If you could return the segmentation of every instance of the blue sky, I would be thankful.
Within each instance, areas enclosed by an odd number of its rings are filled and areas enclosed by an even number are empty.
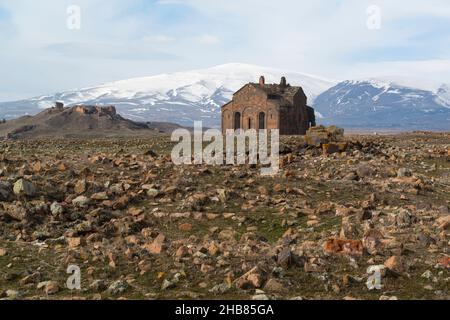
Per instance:
[[[11,100],[133,77],[201,68],[232,62],[247,63],[309,73],[336,79],[350,79],[370,77],[387,77],[406,79],[428,89],[450,81],[450,2],[446,0],[319,0],[314,1],[292,0],[267,1],[263,0],[110,0],[0,0],[0,71],[4,76],[0,77],[0,101]],[[81,9],[81,30],[69,30],[66,25],[68,17],[67,7],[75,4]],[[381,28],[374,30],[367,28],[368,7],[374,5],[380,9]]]

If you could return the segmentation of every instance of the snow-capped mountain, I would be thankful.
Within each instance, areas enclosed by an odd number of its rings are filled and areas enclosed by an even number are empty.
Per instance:
[[[450,105],[450,87],[448,84],[444,84],[439,88],[438,89],[436,93],[440,98],[448,104]]]
[[[348,128],[379,128],[409,130],[414,129],[433,130],[450,130],[450,89],[448,85],[443,85],[434,92],[405,86],[386,80],[365,80],[340,82],[306,74],[245,64],[226,64],[205,69],[124,80],[87,88],[42,96],[20,101],[0,103],[0,118],[12,119],[24,115],[34,115],[46,108],[53,106],[56,101],[63,101],[68,107],[77,104],[114,105],[122,116],[137,121],[152,121],[171,122],[183,125],[192,126],[194,120],[202,120],[205,126],[220,127],[220,107],[231,99],[234,92],[248,82],[257,82],[262,74],[268,82],[279,83],[281,76],[285,76],[292,85],[302,86],[311,103],[315,108],[319,124],[333,124]]]
[[[257,82],[260,76],[264,75],[267,82],[279,83],[281,77],[285,76],[292,85],[302,86],[310,101],[338,82],[305,74],[244,64],[226,64],[206,69],[198,70],[131,79],[109,83],[98,86],[37,97],[16,102],[0,103],[0,118],[12,119],[27,114],[33,115],[44,109],[54,105],[55,101],[62,101],[68,106],[76,104],[108,104],[115,105],[118,111],[122,116],[138,121],[157,121],[172,122],[184,125],[192,126],[194,120],[202,120],[206,126],[216,127],[220,125],[220,107],[231,99],[234,92],[248,82]]]
[[[323,116],[322,123],[329,124],[334,124],[349,128],[374,128],[393,129],[450,130],[450,103],[448,97],[448,87],[442,87],[435,93],[430,91],[407,87],[378,80],[363,80],[361,81],[344,81],[322,93],[314,100],[314,108]]]

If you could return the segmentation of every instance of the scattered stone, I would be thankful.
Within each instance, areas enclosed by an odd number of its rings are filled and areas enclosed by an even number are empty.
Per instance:
[[[47,295],[53,295],[59,292],[60,288],[58,283],[55,281],[43,281],[45,282],[40,282],[37,286],[37,288],[38,290],[43,289],[44,293]]]
[[[412,175],[412,173],[410,169],[406,168],[400,168],[397,173],[397,177],[401,178],[404,177],[411,177]]]
[[[5,200],[5,201],[9,199],[11,192],[11,186],[9,183],[1,182],[0,183],[0,200]]]
[[[356,221],[355,222],[356,218],[351,216],[344,216],[342,219],[342,223],[340,233],[340,238],[343,239],[356,239],[361,237],[362,233],[360,226],[361,223]]]
[[[446,215],[446,216],[441,217],[436,220],[436,224],[440,230],[446,230],[450,229],[450,215]]]
[[[171,280],[167,279],[164,280],[161,287],[161,290],[166,290],[175,288],[179,282],[182,275],[181,273],[176,273]]]
[[[19,180],[15,182],[13,188],[14,194],[18,196],[23,196],[32,197],[36,194],[36,189],[34,185],[30,182],[24,179],[19,179]]]
[[[439,212],[444,215],[448,215],[450,212],[449,207],[447,206],[440,206],[439,208]]]
[[[433,276],[432,272],[429,270],[425,271],[421,276],[422,278],[429,279]]]
[[[8,253],[8,251],[6,249],[2,248],[0,248],[0,257],[3,257],[7,255]]]
[[[399,299],[395,296],[387,296],[383,295],[381,296],[380,296],[379,300],[387,300],[394,301]]]
[[[67,238],[67,241],[70,248],[75,248],[80,246],[82,242],[81,238],[80,237],[76,237],[74,238]]]
[[[154,254],[161,254],[164,248],[164,245],[166,238],[164,234],[159,234],[152,243],[144,245],[144,247],[149,253]]]
[[[165,279],[162,284],[161,286],[161,290],[163,291],[174,288],[176,285],[175,283],[166,279]]]
[[[88,197],[84,196],[80,196],[72,200],[72,204],[77,207],[83,208],[88,206],[89,205],[91,200]]]
[[[443,257],[439,259],[438,264],[445,268],[450,268],[450,257]]]
[[[126,281],[121,280],[117,280],[110,285],[107,290],[107,293],[114,296],[121,294],[122,294],[129,289],[130,286],[129,285]]]
[[[148,196],[152,198],[156,198],[160,193],[157,189],[151,188],[146,191],[148,192],[146,192]]]
[[[223,230],[219,233],[218,237],[220,240],[229,241],[235,241],[236,239],[236,233],[234,230],[230,230],[226,229],[227,230]]]
[[[91,199],[97,201],[104,201],[109,199],[109,197],[106,192],[98,192],[100,193],[96,193],[91,196]]]
[[[278,265],[286,269],[290,267],[292,263],[292,254],[290,249],[289,248],[285,248],[278,253],[277,261]]]
[[[180,246],[177,250],[176,255],[175,253],[176,257],[181,258],[189,255],[189,249],[185,246]]]
[[[50,207],[51,214],[54,216],[56,216],[60,215],[64,213],[64,207],[60,204],[57,202],[53,202]]]
[[[360,178],[372,177],[371,176],[375,175],[376,170],[375,172],[374,168],[368,165],[361,165],[357,168],[356,173]]]
[[[252,300],[257,301],[265,301],[270,300],[268,296],[264,294],[259,294],[252,296]]]
[[[96,279],[98,280],[94,280],[89,286],[89,289],[94,292],[102,292],[108,289],[108,285],[107,285],[106,281]]]
[[[393,299],[397,293],[403,299],[422,299],[425,291],[427,298],[445,300],[448,295],[448,239],[450,223],[448,189],[450,182],[448,149],[450,135],[443,133],[407,133],[400,135],[350,135],[343,137],[337,129],[321,128],[310,130],[309,137],[281,136],[281,173],[279,177],[261,177],[259,165],[210,167],[204,165],[174,166],[169,156],[173,145],[166,136],[125,138],[81,139],[75,145],[62,139],[5,140],[0,155],[0,288],[0,299],[48,299],[55,295],[63,299],[149,298],[192,299],[226,298],[237,294],[244,299],[290,299],[296,290],[309,299],[363,299],[368,298]],[[82,271],[82,291],[63,290],[66,268],[71,265],[79,265]],[[381,270],[382,282],[379,290],[369,292],[366,287],[375,283],[367,266]],[[61,287],[44,280],[51,274],[60,274],[57,280]],[[33,196],[26,195],[30,182],[35,190]],[[150,149],[159,151],[157,156],[143,154]],[[7,294],[6,288],[17,289]],[[419,288],[417,292],[404,287]]]
[[[86,180],[79,180],[76,184],[74,188],[74,190],[76,194],[80,195],[85,193],[87,189],[87,184]]]
[[[328,144],[323,144],[322,147],[324,155],[330,155],[336,153],[338,153],[340,150],[339,146],[337,144],[333,143],[326,143]]]
[[[264,290],[270,293],[278,293],[280,294],[286,292],[286,288],[282,283],[275,279],[269,279],[265,285],[264,288]]]
[[[386,260],[384,264],[388,269],[397,273],[401,273],[405,272],[406,268],[405,263],[403,258],[399,256],[393,256]]]
[[[6,290],[6,297],[10,300],[17,300],[22,298],[22,293],[21,295],[20,291],[16,290],[8,289],[10,290]]]
[[[263,272],[261,271],[259,267],[255,267],[249,271],[235,281],[235,284],[237,288],[245,290],[261,288],[263,284],[264,278]]]
[[[185,231],[183,232],[191,231],[193,227],[193,225],[189,223],[184,223],[180,225],[179,228],[180,231]]]
[[[6,215],[13,219],[17,221],[23,221],[29,214],[29,209],[25,208],[23,204],[19,202],[15,202],[17,203],[8,204],[10,203],[4,203],[0,205],[2,205]]]
[[[213,242],[209,245],[208,250],[209,255],[213,256],[213,257],[219,254],[220,250],[216,243],[214,242]]]
[[[324,251],[327,253],[336,253],[341,254],[361,256],[363,253],[363,245],[361,241],[359,240],[350,240],[334,239],[330,239],[324,243]]]
[[[213,288],[209,290],[209,292],[215,295],[222,295],[226,293],[231,289],[229,285],[225,283],[224,283],[217,285],[213,287]]]

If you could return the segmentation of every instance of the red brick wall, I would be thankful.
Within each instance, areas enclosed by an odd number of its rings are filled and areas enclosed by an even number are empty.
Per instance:
[[[267,99],[267,94],[251,85],[247,85],[235,94],[232,102],[226,105],[222,109],[222,130],[225,135],[227,129],[236,129],[234,124],[235,120],[235,114],[240,112],[240,128],[245,129],[249,129],[249,119],[252,129],[260,129],[259,124],[259,115],[262,111],[265,116],[265,129],[280,129],[280,134],[287,135],[305,135],[308,128],[308,116],[306,106],[306,97],[302,91],[299,91],[294,98],[294,107],[290,106],[279,106],[279,100],[273,100]]]

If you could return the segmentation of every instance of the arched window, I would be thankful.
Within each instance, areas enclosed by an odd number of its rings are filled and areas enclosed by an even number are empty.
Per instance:
[[[234,122],[234,128],[235,130],[239,130],[241,127],[241,114],[238,112],[235,113]]]
[[[249,116],[248,121],[248,129],[252,129],[252,120]]]
[[[264,112],[260,112],[259,115],[259,129],[261,130],[266,129],[266,125],[265,124],[266,120],[266,116]]]

